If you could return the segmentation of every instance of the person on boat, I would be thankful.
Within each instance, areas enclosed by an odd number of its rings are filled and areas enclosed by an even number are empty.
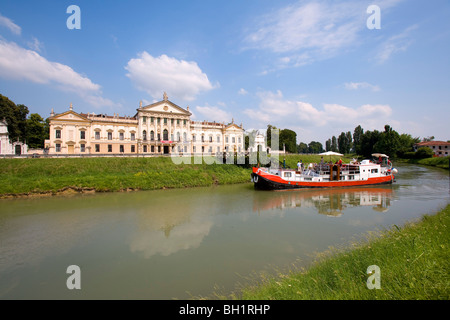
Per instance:
[[[342,159],[338,159],[340,160],[336,163],[340,166],[342,166],[342,162],[343,164]]]
[[[300,172],[301,172],[301,169],[302,165],[300,161],[297,163],[297,171]]]
[[[286,161],[284,157],[283,162],[283,168],[286,168]]]

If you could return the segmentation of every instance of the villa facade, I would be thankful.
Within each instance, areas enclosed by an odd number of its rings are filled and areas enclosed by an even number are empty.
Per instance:
[[[50,138],[44,142],[49,154],[141,154],[168,155],[173,153],[182,154],[216,154],[226,152],[244,153],[244,130],[241,123],[240,127],[233,122],[227,124],[219,122],[195,121],[191,120],[192,114],[189,110],[189,106],[185,109],[168,100],[166,93],[163,100],[146,106],[140,104],[136,114],[132,117],[124,117],[117,114],[111,115],[88,113],[76,113],[71,104],[68,111],[58,114],[54,114],[53,109],[50,118]]]

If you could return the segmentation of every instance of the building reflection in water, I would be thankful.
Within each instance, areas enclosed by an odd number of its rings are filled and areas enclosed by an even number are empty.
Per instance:
[[[367,206],[372,206],[374,211],[383,212],[387,212],[393,198],[394,191],[391,185],[384,187],[370,187],[348,188],[326,189],[311,189],[278,191],[262,191],[255,195],[253,206],[253,212],[259,212],[272,209],[277,209],[303,207],[315,207],[319,214],[338,217],[342,215],[346,209],[350,207]]]

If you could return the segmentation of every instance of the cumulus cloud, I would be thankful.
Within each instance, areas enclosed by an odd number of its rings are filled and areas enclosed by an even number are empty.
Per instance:
[[[200,92],[212,90],[215,86],[211,84],[207,76],[199,67],[196,62],[190,62],[162,55],[158,57],[154,57],[145,51],[129,61],[125,68],[128,71],[127,76],[132,80],[139,90],[145,91],[154,98],[160,98],[163,91],[167,92],[169,96],[184,100],[194,100]]]
[[[74,92],[80,95],[81,97],[95,106],[109,106],[114,105],[112,101],[101,97],[101,89],[100,85],[94,83],[88,78],[76,72],[70,67],[60,63],[48,61],[48,60],[35,51],[26,49],[19,46],[16,43],[0,40],[0,76],[7,79],[20,80],[25,80],[40,84],[50,84],[54,85],[61,90]]]
[[[16,24],[10,19],[0,14],[0,26],[6,27],[7,28],[13,33],[17,35],[20,35],[21,33],[21,27]]]
[[[285,99],[281,91],[274,93],[269,91],[267,92],[259,92],[258,95],[260,101],[257,109],[246,109],[242,112],[247,115],[257,122],[258,125],[263,125],[272,124],[284,128],[303,128],[304,130],[313,129],[322,131],[331,127],[335,130],[338,128],[353,128],[360,124],[367,130],[383,127],[386,123],[392,114],[392,109],[389,105],[371,104],[367,104],[354,108],[338,104],[324,104],[320,109],[307,102]]]
[[[246,95],[249,93],[243,88],[241,88],[238,92],[239,95]]]

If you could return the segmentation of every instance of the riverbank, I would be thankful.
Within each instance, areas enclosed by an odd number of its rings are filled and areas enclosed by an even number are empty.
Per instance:
[[[188,158],[181,164],[174,163],[170,157],[153,157],[149,158],[119,157],[106,158],[98,157],[94,158],[49,158],[27,159],[0,159],[0,198],[29,197],[49,196],[63,194],[105,192],[119,192],[176,188],[201,187],[214,185],[244,183],[250,182],[251,167],[226,164],[218,164],[203,158],[202,164],[197,164],[198,159]],[[285,158],[287,167],[295,168],[299,159],[306,163],[321,161],[319,155],[287,155],[278,157],[282,164]],[[335,161],[340,158],[333,157],[330,159]]]
[[[418,159],[396,159],[396,161],[405,163],[416,164],[431,166],[437,167],[449,170],[450,158],[450,157],[432,157],[434,158]]]
[[[0,159],[0,198],[5,198],[29,196],[42,196],[59,194],[93,192],[109,192],[143,190],[150,190],[172,188],[201,187],[206,186],[249,182],[251,169],[234,165],[208,164],[204,162],[196,165],[192,159],[191,164],[175,164],[170,157],[139,158],[73,158],[51,159]]]
[[[369,300],[376,299],[399,300],[423,300],[450,299],[450,275],[448,271],[448,262],[450,258],[450,204],[436,214],[424,216],[421,221],[407,224],[401,228],[395,226],[391,229],[369,235],[364,242],[354,243],[350,249],[333,249],[326,253],[322,254],[312,266],[306,270],[291,271],[287,274],[281,274],[276,277],[263,277],[258,284],[246,287],[232,298],[247,300],[353,300]],[[380,269],[380,289],[368,290],[367,281],[369,276],[366,272],[368,267],[376,264]]]

